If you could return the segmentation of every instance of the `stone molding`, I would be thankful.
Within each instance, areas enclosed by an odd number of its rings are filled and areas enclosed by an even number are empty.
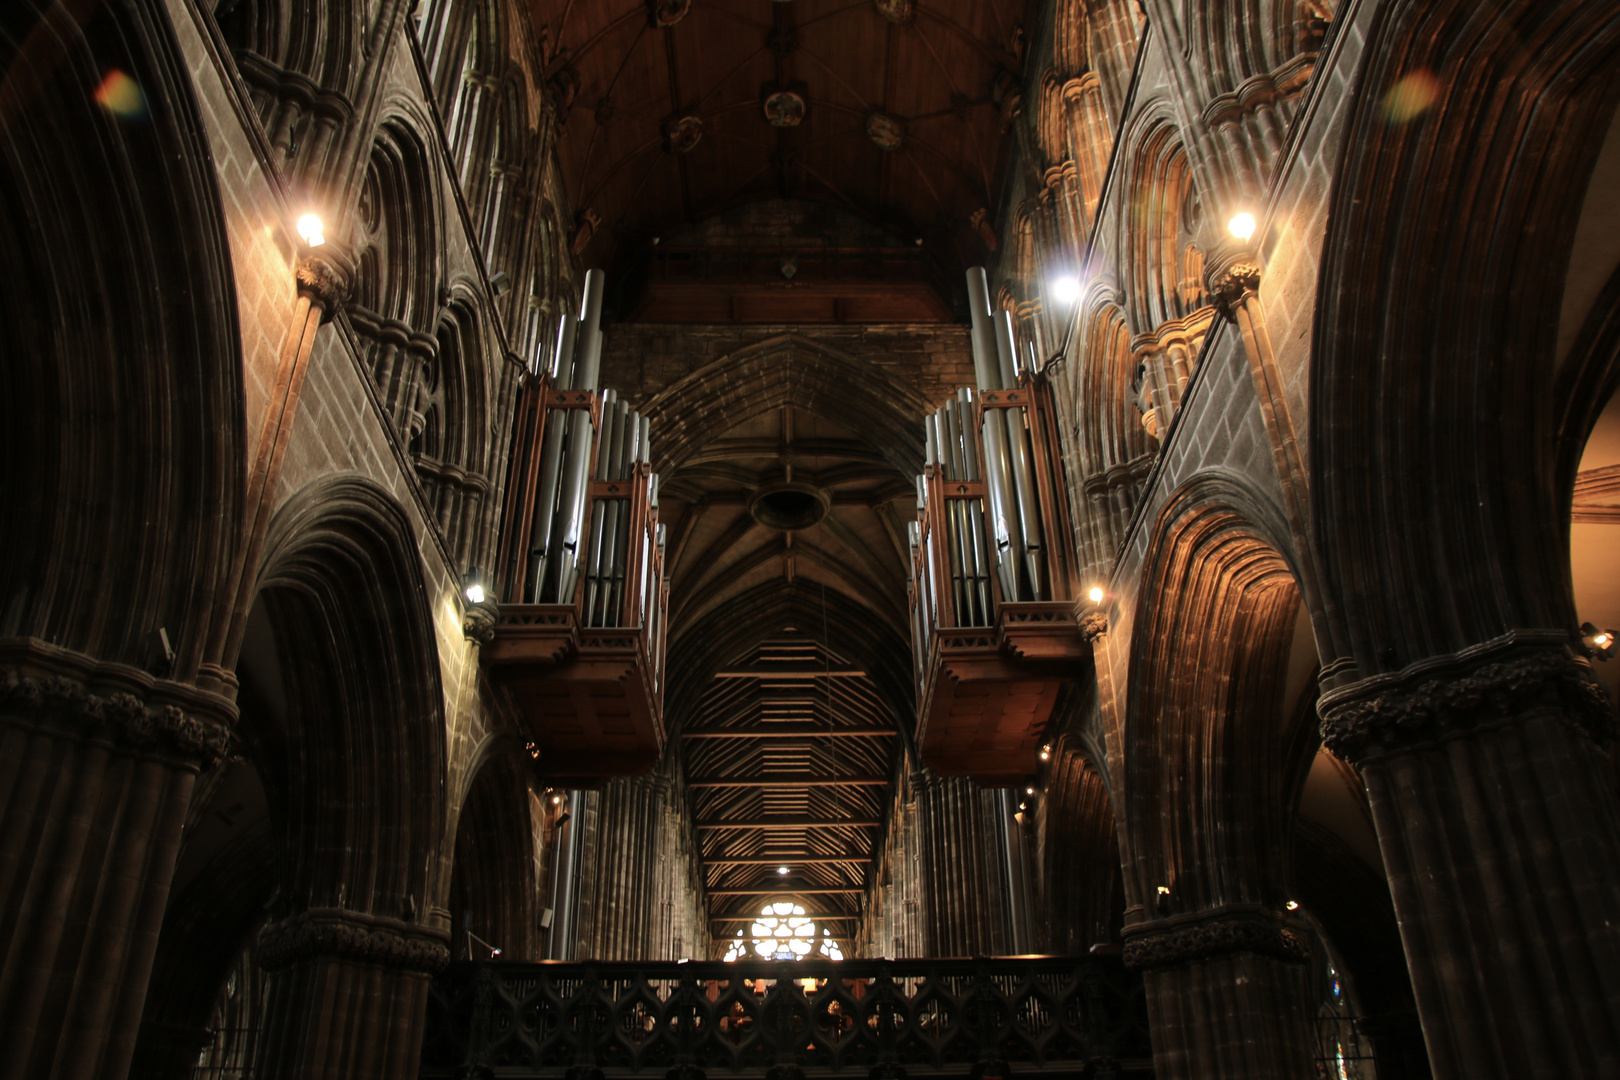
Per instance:
[[[1336,755],[1358,766],[1392,753],[1423,748],[1513,722],[1535,704],[1556,708],[1564,719],[1602,749],[1614,744],[1616,720],[1607,692],[1586,664],[1571,654],[1568,634],[1544,630],[1518,630],[1453,654],[1417,662],[1398,672],[1364,679],[1324,694],[1318,704],[1324,746]]]
[[[1127,968],[1142,969],[1169,966],[1234,952],[1252,952],[1298,963],[1307,963],[1312,955],[1308,939],[1296,928],[1287,924],[1280,913],[1258,906],[1225,906],[1202,912],[1126,926],[1123,959]]]
[[[258,937],[258,960],[263,969],[271,972],[310,959],[346,960],[432,975],[443,969],[450,961],[446,933],[431,928],[342,909],[311,909],[264,927]]]
[[[106,740],[130,751],[173,758],[177,764],[207,769],[225,757],[236,715],[235,707],[223,698],[190,685],[157,678],[129,665],[98,662],[74,652],[28,638],[0,643],[0,718],[62,732],[74,737]]]

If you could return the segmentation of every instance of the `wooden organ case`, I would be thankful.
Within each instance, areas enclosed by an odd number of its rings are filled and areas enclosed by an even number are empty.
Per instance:
[[[918,519],[910,526],[911,566],[910,597],[918,711],[917,741],[924,764],[943,775],[969,775],[987,787],[1019,786],[1035,768],[1038,746],[1062,686],[1088,671],[1092,653],[1076,619],[1081,584],[1073,553],[1054,399],[1046,376],[1014,365],[1016,342],[1007,314],[991,319],[983,270],[968,273],[978,391],[966,387],[926,421],[926,469],[918,479]]]
[[[564,319],[553,372],[530,380],[520,393],[496,576],[500,605],[493,638],[480,652],[491,681],[505,688],[516,703],[541,771],[558,785],[590,786],[610,777],[643,773],[656,764],[665,742],[662,713],[667,584],[664,577],[664,532],[657,515],[657,475],[650,470],[649,423],[608,391],[599,391],[601,276],[588,274],[580,320]]]

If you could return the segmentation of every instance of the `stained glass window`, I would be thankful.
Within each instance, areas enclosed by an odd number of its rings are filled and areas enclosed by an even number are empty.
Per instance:
[[[724,958],[728,963],[739,959],[794,960],[816,956],[842,961],[843,953],[827,927],[818,925],[802,906],[789,902],[779,901],[765,906],[758,917],[747,928],[739,929]]]

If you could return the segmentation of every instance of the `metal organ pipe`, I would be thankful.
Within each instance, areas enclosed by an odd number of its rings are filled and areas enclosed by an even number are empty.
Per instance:
[[[1019,527],[1026,559],[1031,600],[1040,600],[1044,591],[1044,557],[1041,526],[1028,437],[1021,409],[1006,409],[1000,411],[1004,417],[1019,513]],[[1017,385],[1014,364],[1016,353],[1015,333],[1010,314],[1003,310],[996,321],[996,338],[1001,369],[1005,378],[1010,376],[1009,387]],[[1022,599],[1015,596],[1008,599]]]
[[[1008,600],[1019,598],[1019,567],[1023,560],[1021,537],[1017,536],[1017,510],[1009,466],[1005,424],[986,422],[981,433],[985,453],[984,464],[1003,593]],[[970,338],[976,374],[982,391],[1003,389],[994,322],[991,312],[987,282],[983,268],[975,267],[967,272],[971,326]]]

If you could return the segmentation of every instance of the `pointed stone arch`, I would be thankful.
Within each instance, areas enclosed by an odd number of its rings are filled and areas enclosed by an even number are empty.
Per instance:
[[[788,404],[860,431],[906,477],[922,471],[922,421],[932,406],[913,386],[875,365],[790,332],[765,339],[705,365],[650,398],[642,412],[653,421],[654,469],[667,476],[715,434],[768,410]]]

